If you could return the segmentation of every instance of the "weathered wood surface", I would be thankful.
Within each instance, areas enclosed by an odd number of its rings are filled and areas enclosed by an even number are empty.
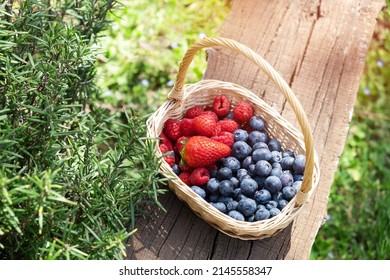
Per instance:
[[[311,248],[319,229],[325,218],[330,188],[345,142],[357,94],[360,78],[364,68],[365,59],[374,29],[378,14],[385,4],[382,0],[295,0],[281,1],[235,0],[232,5],[232,9],[220,32],[221,36],[234,39],[249,46],[271,63],[290,85],[307,112],[313,132],[316,150],[320,158],[321,178],[319,186],[310,202],[306,204],[296,221],[276,236],[258,241],[244,241],[228,237],[214,229],[192,213],[190,209],[179,200],[170,192],[161,197],[161,202],[167,210],[166,214],[156,208],[150,209],[150,216],[139,218],[136,223],[137,233],[129,239],[128,259],[309,259]],[[251,90],[261,97],[295,125],[295,117],[291,109],[273,84],[253,65],[238,54],[218,48],[208,50],[208,67],[204,77],[237,83]]]

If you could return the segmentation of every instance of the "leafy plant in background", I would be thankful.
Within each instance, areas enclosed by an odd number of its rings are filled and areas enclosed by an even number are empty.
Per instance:
[[[0,3],[0,214],[0,259],[119,259],[125,256],[124,242],[134,231],[134,216],[145,203],[157,202],[157,195],[163,191],[157,188],[164,183],[157,173],[159,163],[153,152],[153,141],[145,141],[145,120],[130,107],[110,110],[102,107],[103,97],[95,82],[96,60],[99,51],[95,44],[100,32],[108,27],[107,15],[118,3],[113,0],[102,1],[66,0],[53,2],[33,0],[19,1],[8,0]]]
[[[182,1],[170,0],[152,1],[140,0],[124,1],[120,10],[116,12],[112,18],[114,22],[107,31],[107,36],[101,39],[102,47],[107,51],[101,57],[101,64],[98,70],[99,83],[105,90],[106,97],[113,104],[131,104],[144,112],[153,112],[162,103],[173,84],[178,70],[178,65],[189,46],[203,36],[213,36],[218,34],[218,29],[222,24],[229,9],[229,1],[220,1],[216,0],[198,1],[186,0]],[[205,57],[196,56],[190,68],[187,83],[199,80],[206,67]]]
[[[390,147],[387,142],[390,137],[390,109],[388,105],[390,101],[389,95],[390,89],[390,33],[388,26],[390,19],[390,11],[387,7],[381,14],[378,22],[377,27],[367,58],[365,72],[362,78],[354,115],[350,126],[350,130],[345,149],[339,164],[339,168],[332,186],[328,207],[329,219],[320,230],[313,247],[312,259],[390,259],[390,194]]]

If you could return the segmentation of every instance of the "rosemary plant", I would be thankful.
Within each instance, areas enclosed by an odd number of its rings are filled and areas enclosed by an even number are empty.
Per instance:
[[[0,259],[122,259],[125,255],[125,240],[135,231],[134,222],[135,216],[144,203],[158,203],[158,196],[162,191],[159,186],[164,183],[158,173],[159,162],[153,151],[154,142],[145,139],[145,119],[130,108],[109,110],[103,108],[104,99],[95,83],[96,57],[99,51],[95,44],[99,33],[109,25],[106,16],[118,3],[113,0],[67,0],[47,1],[31,0],[19,1],[7,0],[0,3]]]

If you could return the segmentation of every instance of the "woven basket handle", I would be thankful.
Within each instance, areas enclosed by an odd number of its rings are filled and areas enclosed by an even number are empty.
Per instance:
[[[300,126],[303,133],[306,152],[306,161],[305,174],[300,191],[297,195],[297,204],[302,205],[307,199],[307,195],[312,187],[312,178],[314,166],[314,150],[313,139],[309,123],[306,115],[299,101],[289,86],[285,81],[268,62],[263,59],[262,57],[246,46],[231,39],[219,37],[215,38],[208,38],[206,37],[193,45],[186,53],[180,65],[176,80],[176,84],[168,96],[168,98],[176,100],[182,100],[184,83],[188,68],[193,59],[194,55],[200,50],[207,47],[222,46],[240,53],[259,67],[278,87],[283,94],[295,113]]]

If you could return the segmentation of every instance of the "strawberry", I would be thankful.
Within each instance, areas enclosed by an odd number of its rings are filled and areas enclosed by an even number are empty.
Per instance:
[[[195,106],[190,108],[186,111],[185,116],[185,118],[192,119],[193,119],[203,113],[204,111],[203,107],[199,106]]]
[[[190,181],[191,175],[191,173],[184,171],[185,172],[181,172],[178,177],[187,185],[190,186],[191,184],[191,179]]]
[[[202,167],[198,168],[197,168],[191,173],[190,180],[192,185],[195,185],[200,186],[205,184],[209,181],[210,177],[210,173],[209,172],[206,168]]]
[[[175,141],[181,136],[180,129],[180,121],[175,119],[168,119],[165,123],[163,129],[164,134],[170,139],[170,140]]]
[[[173,150],[172,142],[170,141],[166,135],[162,132],[159,137],[161,138],[160,143],[161,144],[167,145],[165,146],[169,149],[167,150]]]
[[[253,108],[249,103],[245,102],[241,102],[235,106],[233,110],[234,116],[234,118],[237,122],[242,123],[249,121],[249,120],[253,115]]]
[[[183,160],[191,167],[195,168],[200,167],[205,167],[213,164],[222,158],[230,155],[231,151],[230,147],[225,144],[216,141],[204,136],[191,136],[187,141],[181,151],[181,155]]]
[[[220,95],[215,98],[214,99],[212,106],[214,112],[221,118],[225,117],[228,113],[229,113],[231,104],[228,98],[224,95]]]
[[[211,137],[211,139],[227,145],[228,145],[231,149],[234,143],[234,135],[232,133],[225,131],[223,131],[216,136]]]
[[[212,115],[205,113],[193,119],[192,127],[195,133],[195,135],[198,135],[210,137],[214,135],[217,125],[217,123]]]
[[[182,136],[190,136],[194,135],[193,124],[193,122],[194,120],[190,118],[183,118],[180,125],[180,132]]]
[[[224,119],[220,121],[219,120],[218,124],[221,128],[221,131],[229,132],[232,133],[239,128],[239,126],[237,122],[233,120],[229,119]]]

